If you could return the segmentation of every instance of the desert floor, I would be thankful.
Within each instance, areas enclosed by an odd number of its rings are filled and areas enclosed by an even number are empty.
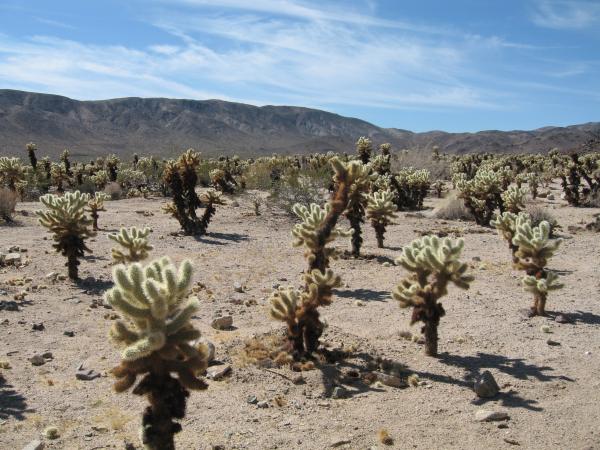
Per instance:
[[[600,365],[599,238],[593,231],[575,230],[600,210],[568,208],[563,201],[536,200],[549,208],[562,227],[558,233],[565,241],[549,266],[560,273],[566,288],[549,294],[549,316],[529,319],[522,312],[532,301],[520,286],[521,274],[512,268],[508,246],[494,231],[468,223],[430,219],[430,209],[421,214],[401,213],[396,225],[388,227],[384,249],[377,249],[373,230],[365,225],[363,253],[371,258],[334,260],[331,267],[342,276],[345,286],[337,290],[333,305],[321,310],[329,325],[322,341],[330,348],[352,348],[353,355],[335,364],[325,363],[303,374],[305,384],[291,382],[298,374],[287,367],[262,368],[250,362],[243,348],[249,339],[283,333],[283,325],[268,319],[268,297],[275,284],[300,284],[305,264],[302,250],[291,246],[290,232],[294,219],[271,207],[254,217],[250,200],[241,196],[238,207],[231,204],[219,208],[206,236],[197,239],[171,234],[178,231],[177,222],[160,211],[165,199],[132,199],[108,202],[99,220],[101,230],[88,244],[94,252],[80,263],[80,284],[46,278],[48,272],[66,273],[63,257],[54,253],[50,236],[38,223],[33,213],[41,204],[19,203],[16,226],[0,227],[0,252],[18,245],[25,265],[0,269],[0,301],[11,301],[16,293],[27,291],[18,311],[0,310],[0,360],[10,363],[10,369],[0,369],[5,379],[0,386],[0,449],[19,449],[34,439],[43,440],[46,449],[122,449],[127,441],[139,448],[138,430],[145,399],[112,392],[109,370],[118,363],[119,353],[106,336],[115,312],[102,306],[102,295],[111,284],[110,249],[113,245],[105,236],[123,226],[152,226],[153,257],[167,255],[177,262],[189,257],[195,268],[194,280],[205,286],[199,293],[203,306],[193,322],[216,347],[216,359],[233,367],[230,375],[218,381],[210,380],[208,391],[192,393],[182,431],[177,437],[178,448],[316,449],[337,448],[467,449],[500,448],[548,449],[600,449]],[[403,247],[422,232],[449,230],[467,240],[463,256],[476,278],[469,292],[452,287],[443,302],[447,313],[440,323],[440,358],[424,357],[422,345],[402,336],[407,330],[419,335],[419,325],[409,326],[410,310],[401,310],[389,293],[406,272],[392,263]],[[364,375],[379,359],[387,360],[378,368],[403,375],[417,374],[422,382],[418,387],[396,388],[352,378],[352,370]],[[496,398],[483,402],[472,390],[474,376],[489,368],[502,390]],[[481,409],[507,412],[510,420],[498,422],[477,422],[474,414]],[[213,317],[231,313],[235,327],[220,332],[210,326]],[[101,377],[88,381],[75,378],[79,366],[99,372]],[[30,364],[29,357],[49,352],[53,355],[41,367]],[[389,448],[379,442],[377,433],[384,428],[395,441]],[[42,430],[55,425],[61,436],[54,441],[43,438]],[[346,388],[346,398],[332,398],[336,386]],[[564,313],[573,323],[555,323],[555,314]],[[269,406],[262,409],[248,400],[252,395]],[[427,208],[435,207],[440,200],[428,199]],[[243,284],[244,293],[235,292],[235,283]],[[43,323],[43,331],[33,331],[33,324]],[[350,248],[346,241],[336,241],[337,247]]]

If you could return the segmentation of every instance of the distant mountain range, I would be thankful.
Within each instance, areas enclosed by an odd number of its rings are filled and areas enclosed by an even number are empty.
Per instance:
[[[246,156],[269,155],[273,153],[354,152],[354,142],[361,136],[369,136],[376,145],[389,141],[395,149],[411,149],[429,151],[436,145],[442,152],[455,153],[478,152],[543,152],[556,147],[563,150],[577,148],[592,139],[600,139],[600,122],[564,127],[547,127],[529,131],[483,131],[475,133],[450,133],[439,131],[419,133],[393,128],[381,128],[364,121],[314,109],[290,106],[256,106],[218,100],[188,100],[157,98],[128,98],[94,101],[78,101],[61,96],[10,90],[0,90],[0,155],[25,155],[25,143],[33,141],[39,146],[38,155],[55,157],[67,147],[74,157],[89,158],[113,152],[125,156],[135,153],[171,157],[192,146],[208,157],[223,154]]]

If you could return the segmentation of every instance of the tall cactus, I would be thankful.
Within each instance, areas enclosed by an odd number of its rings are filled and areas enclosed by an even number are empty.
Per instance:
[[[526,194],[525,190],[519,187],[515,186],[509,186],[509,188],[501,194],[501,197],[504,205],[504,209],[514,214],[517,214],[526,208],[524,203]]]
[[[124,347],[121,356],[121,363],[112,370],[112,374],[117,378],[114,387],[117,392],[124,392],[134,385],[138,376],[144,376],[133,390],[134,395],[145,395],[150,405],[143,414],[141,434],[145,448],[151,450],[175,450],[174,435],[183,429],[177,421],[184,418],[189,390],[203,390],[209,386],[197,376],[205,371],[208,361],[208,348],[204,345],[192,345],[200,336],[200,331],[193,326],[190,319],[200,306],[197,297],[186,298],[192,279],[192,264],[185,260],[178,269],[165,257],[154,261],[144,267],[137,262],[129,266],[118,265],[113,271],[114,287],[105,294],[106,301],[125,318],[115,322],[110,331],[110,338],[117,344]]]
[[[497,215],[495,219],[490,222],[490,225],[495,227],[499,235],[507,241],[513,257],[513,261],[516,263],[518,259],[515,255],[519,247],[512,242],[518,225],[522,224],[530,220],[530,216],[525,212],[520,212],[518,215],[508,211],[498,215]]]
[[[115,241],[123,247],[125,252],[120,248],[114,248],[111,250],[113,259],[116,263],[127,263],[140,261],[148,257],[148,252],[154,248],[148,242],[147,238],[152,230],[146,227],[142,229],[135,227],[121,228],[119,233],[112,233],[107,235],[108,239]]]
[[[89,209],[90,215],[92,219],[93,230],[96,231],[98,230],[98,220],[99,216],[98,212],[105,211],[104,206],[104,202],[110,199],[109,195],[103,192],[95,192],[94,197],[89,200],[87,205]]]
[[[366,137],[362,136],[356,141],[356,150],[358,154],[359,158],[364,165],[368,164],[370,160],[372,152],[372,143],[370,139]]]
[[[90,195],[76,192],[66,194],[62,197],[50,194],[40,197],[40,201],[50,210],[46,211],[36,211],[40,223],[54,234],[53,238],[56,243],[52,246],[59,252],[67,257],[68,277],[73,280],[78,279],[79,258],[84,256],[85,252],[92,253],[85,243],[86,239],[96,234],[88,228],[93,222],[85,216],[85,208],[90,199]]]
[[[561,239],[550,240],[550,225],[546,220],[533,228],[530,221],[524,221],[517,224],[512,242],[518,249],[515,254],[517,261],[515,266],[519,269],[524,270],[526,274],[522,280],[525,290],[533,293],[534,302],[531,308],[531,315],[544,315],[548,292],[562,288],[563,284],[558,281],[558,275],[546,269],[548,259],[552,257],[562,242]]]
[[[445,311],[439,299],[447,294],[447,287],[450,282],[463,289],[468,289],[474,278],[467,274],[467,264],[458,261],[465,243],[462,239],[453,242],[450,238],[441,239],[435,236],[427,236],[415,240],[408,246],[404,248],[401,256],[396,260],[396,264],[401,265],[412,274],[408,277],[402,279],[400,283],[392,292],[393,298],[397,300],[402,308],[413,306],[411,325],[419,321],[423,322],[422,332],[425,338],[425,351],[428,356],[437,356],[438,348],[438,327],[441,317],[445,316]]]
[[[384,238],[386,227],[390,224],[392,220],[398,217],[396,214],[397,208],[393,201],[393,193],[388,190],[371,193],[364,196],[367,200],[367,217],[370,221],[376,233],[377,242],[379,248],[384,248]]]
[[[353,164],[355,175],[348,191],[348,202],[346,210],[344,214],[350,223],[353,233],[351,238],[352,252],[353,256],[359,256],[363,240],[361,227],[364,222],[366,201],[365,194],[369,192],[371,182],[370,167],[355,160]]]

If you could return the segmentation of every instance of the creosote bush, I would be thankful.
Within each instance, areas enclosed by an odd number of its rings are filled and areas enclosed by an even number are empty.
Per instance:
[[[193,326],[189,319],[201,307],[196,297],[187,298],[192,278],[192,264],[188,261],[183,261],[178,270],[167,257],[153,261],[145,266],[135,263],[129,266],[119,265],[113,271],[114,286],[105,296],[106,301],[122,315],[124,319],[115,321],[110,331],[110,338],[118,345],[123,347],[121,363],[112,370],[112,374],[117,378],[114,387],[117,392],[123,392],[134,386],[138,377],[143,377],[133,390],[134,395],[145,395],[149,403],[143,415],[141,433],[143,445],[150,450],[175,450],[174,435],[183,429],[177,420],[184,419],[189,390],[204,390],[208,385],[198,377],[207,369],[208,349],[204,344],[192,345],[200,336],[200,331]]]
[[[473,280],[472,276],[467,274],[467,264],[459,261],[464,244],[462,239],[453,241],[449,238],[441,239],[435,236],[426,236],[414,241],[403,249],[402,255],[396,260],[396,264],[401,265],[412,274],[408,277],[404,278],[392,293],[394,299],[399,301],[401,308],[413,307],[411,325],[419,321],[423,322],[422,332],[425,338],[425,353],[430,356],[437,356],[438,348],[438,327],[441,317],[445,316],[445,310],[439,300],[447,294],[448,283],[452,283],[463,289],[468,289]]]
[[[56,251],[67,257],[68,277],[73,280],[78,279],[79,258],[83,257],[85,252],[92,253],[85,243],[86,239],[96,234],[89,228],[93,221],[85,217],[85,209],[90,199],[89,195],[76,191],[72,193],[67,193],[61,197],[51,194],[40,197],[40,201],[47,207],[49,211],[36,211],[40,223],[54,234],[53,238],[55,242],[54,247]]]
[[[112,240],[118,243],[123,248],[112,248],[112,259],[117,263],[127,263],[141,261],[148,257],[148,252],[154,248],[148,242],[147,238],[152,230],[146,227],[139,229],[135,227],[121,228],[119,233],[112,233],[107,235],[108,239]]]

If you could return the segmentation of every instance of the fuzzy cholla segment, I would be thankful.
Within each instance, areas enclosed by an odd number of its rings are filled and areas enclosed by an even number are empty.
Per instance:
[[[547,272],[547,278],[543,278],[539,279],[534,276],[528,275],[524,277],[522,281],[524,289],[529,292],[542,294],[546,294],[550,291],[559,289],[565,286],[564,284],[558,281],[558,275],[554,272]]]
[[[126,361],[138,360],[166,347],[173,347],[199,338],[200,332],[191,325],[190,318],[199,308],[199,300],[195,297],[186,299],[192,276],[192,264],[188,261],[184,261],[178,271],[167,256],[154,261],[144,267],[137,263],[128,267],[120,265],[113,270],[113,277],[116,285],[106,294],[106,301],[125,316],[126,321],[116,321],[111,330],[110,335],[115,342],[127,345],[122,353],[122,358]]]
[[[518,246],[517,256],[523,261],[521,265],[526,269],[529,265],[539,268],[544,268],[547,264],[547,260],[552,257],[562,242],[561,239],[550,240],[550,224],[546,221],[542,221],[538,226],[532,227],[531,221],[524,221],[516,226],[515,234],[512,241],[514,245]]]
[[[506,190],[501,195],[505,208],[509,211],[516,214],[526,208],[524,202],[525,201],[526,191],[516,186],[511,186]]]
[[[133,227],[129,228],[121,228],[119,233],[109,234],[108,238],[116,242],[126,249],[127,253],[122,252],[119,248],[112,248],[112,256],[115,262],[120,263],[134,262],[143,260],[148,256],[148,252],[152,250],[153,248],[148,242],[147,238],[152,230],[146,227],[142,229]]]
[[[497,229],[499,235],[511,242],[513,238],[517,228],[525,223],[530,222],[530,216],[525,212],[520,212],[518,215],[507,211],[499,215],[489,223]]]
[[[65,254],[74,242],[72,236],[77,236],[76,250],[77,256],[83,256],[83,250],[88,250],[83,243],[84,239],[95,234],[87,227],[93,222],[85,216],[85,208],[90,199],[89,194],[83,194],[77,191],[71,193],[67,193],[62,197],[52,194],[48,194],[40,197],[40,201],[48,208],[48,211],[36,211],[40,224],[47,228],[55,234],[56,245],[57,251],[61,251]]]
[[[450,238],[441,239],[436,236],[427,236],[415,240],[408,246],[404,248],[401,256],[395,262],[416,275],[414,277],[406,278],[393,290],[393,297],[400,302],[401,307],[415,306],[424,302],[420,293],[422,289],[429,291],[437,298],[444,296],[447,292],[447,285],[449,281],[464,289],[468,289],[473,277],[466,274],[468,265],[459,261],[464,244],[464,240],[460,239],[453,242]],[[437,281],[429,285],[427,279],[428,275],[434,275]]]

